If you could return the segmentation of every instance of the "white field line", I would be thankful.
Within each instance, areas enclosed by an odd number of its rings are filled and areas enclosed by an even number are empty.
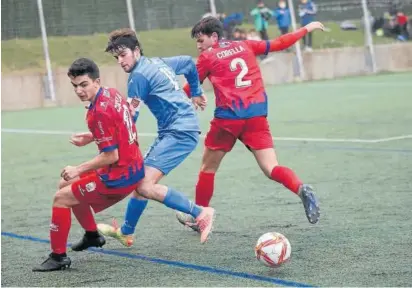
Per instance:
[[[338,142],[345,143],[378,143],[409,139],[412,139],[412,134],[408,135],[401,135],[393,137],[373,139],[362,139],[340,138],[317,138],[295,137],[271,137],[276,141],[281,141],[304,142],[315,142],[334,143]],[[50,130],[22,129],[2,128],[0,132],[5,133],[28,134],[53,135],[71,135],[80,131],[72,131]],[[138,135],[140,137],[156,137],[158,133],[145,133],[139,132]],[[200,137],[204,138],[204,134]]]

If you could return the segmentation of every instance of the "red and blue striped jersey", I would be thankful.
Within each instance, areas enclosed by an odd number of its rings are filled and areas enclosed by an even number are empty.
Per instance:
[[[101,88],[98,93],[95,99],[89,106],[86,118],[89,130],[92,134],[100,152],[106,152],[118,149],[119,158],[117,162],[111,165],[98,169],[97,172],[107,187],[114,188],[126,187],[134,184],[141,180],[144,176],[144,161],[139,148],[137,140],[137,133],[128,104],[118,91],[113,88]]]

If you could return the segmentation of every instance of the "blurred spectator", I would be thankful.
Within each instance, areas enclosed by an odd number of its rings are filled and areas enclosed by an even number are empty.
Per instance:
[[[314,21],[315,21],[315,17],[317,10],[315,3],[311,0],[301,0],[301,4],[299,6],[299,13],[301,25],[302,27]],[[306,51],[312,51],[312,41],[313,37],[312,32],[309,32],[303,39],[303,43]]]
[[[393,3],[391,3],[387,10],[382,17],[378,19],[374,23],[373,27],[373,31],[378,35],[383,35],[387,37],[395,38],[401,41],[405,41],[409,39],[410,35],[408,29],[408,17],[402,12],[400,8]]]
[[[241,40],[247,40],[247,34],[245,30],[244,29],[240,29],[240,36]]]
[[[263,0],[259,0],[257,4],[257,7],[253,9],[250,13],[250,15],[254,17],[254,24],[256,31],[260,32],[261,39],[266,40],[268,40],[267,27],[268,29],[268,20],[273,16],[273,12],[268,8],[265,5],[265,4]]]
[[[223,27],[225,36],[225,38],[230,40],[233,39],[234,30],[237,25],[241,25],[243,20],[243,14],[241,13],[234,13],[222,18],[221,22],[223,23]]]
[[[251,40],[260,41],[261,39],[259,35],[258,34],[255,29],[250,29],[247,34],[247,40]]]
[[[290,25],[291,25],[291,17],[289,9],[286,4],[287,3],[283,0],[282,0],[278,2],[278,6],[274,11],[275,16],[278,26],[279,29],[282,35],[288,33]]]
[[[233,31],[233,33],[231,39],[237,41],[241,40],[241,33],[239,28],[235,28]]]
[[[396,20],[397,24],[396,24],[398,32],[398,36],[400,36],[404,39],[401,40],[407,40],[409,39],[408,26],[408,17],[402,12],[398,12],[397,15]]]
[[[239,41],[247,40],[247,38],[246,33],[244,29],[236,28],[235,28],[233,32],[232,40]]]

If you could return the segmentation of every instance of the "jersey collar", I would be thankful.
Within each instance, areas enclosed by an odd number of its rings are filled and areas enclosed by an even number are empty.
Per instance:
[[[95,97],[94,101],[90,102],[90,104],[88,108],[89,110],[93,108],[94,104],[97,102],[98,98],[102,93],[103,89],[104,88],[100,87]]]
[[[133,72],[139,65],[139,64],[143,62],[145,58],[145,56],[140,56],[139,60],[137,61],[136,62],[131,71],[129,72]]]

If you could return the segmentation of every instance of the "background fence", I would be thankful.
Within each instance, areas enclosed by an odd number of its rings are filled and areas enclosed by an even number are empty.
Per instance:
[[[86,35],[97,33],[107,33],[117,28],[129,26],[127,6],[125,0],[42,0],[47,32],[49,36]],[[157,29],[170,29],[182,27],[190,27],[204,14],[209,11],[209,0],[131,0],[136,30],[139,31]],[[17,38],[23,38],[40,37],[41,35],[36,0],[1,0],[2,23],[1,30],[2,40]],[[315,0],[319,11],[317,19],[321,21],[338,21],[350,19],[360,19],[362,15],[361,0]],[[246,21],[250,20],[249,15],[250,10],[256,5],[256,0],[214,0],[217,12],[229,14],[236,12],[244,13]],[[380,15],[387,9],[392,0],[369,0],[368,5],[373,15]],[[412,0],[398,1],[406,13],[412,14]],[[265,0],[267,7],[275,8],[279,0]],[[294,1],[296,5],[300,1]]]
[[[184,54],[196,57],[197,53],[194,43],[189,36],[189,28],[205,14],[212,10],[228,15],[234,12],[239,12],[245,15],[244,22],[252,22],[248,12],[256,6],[256,0],[36,0],[2,0],[1,4],[2,22],[2,82],[9,83],[1,90],[11,95],[16,86],[20,85],[23,90],[29,81],[41,98],[61,101],[69,87],[65,86],[66,69],[76,57],[88,57],[94,59],[101,67],[109,65],[105,79],[122,89],[119,83],[125,84],[111,56],[103,52],[107,41],[107,33],[118,28],[131,26],[137,30],[147,56],[167,56]],[[375,53],[369,29],[363,30],[364,23],[360,24],[367,7],[374,16],[381,17],[393,1],[387,0],[314,0],[318,8],[316,19],[323,21],[329,20],[328,27],[332,27],[331,33],[315,33],[314,48],[359,47],[335,53],[331,51],[303,55],[298,43],[292,53],[271,55],[261,66],[268,84],[288,83],[297,79],[314,80],[383,71],[396,71],[412,67],[407,51],[403,48],[382,48]],[[354,32],[347,32],[340,29],[338,22],[347,19],[354,19],[360,29]],[[397,1],[403,12],[412,15],[412,0]],[[381,43],[394,43],[395,37],[375,37],[374,41]],[[266,6],[272,9],[276,8],[278,0],[265,0]],[[280,32],[272,25],[268,30],[271,38]],[[289,6],[293,5],[295,12],[300,0],[288,0]],[[20,103],[11,99],[14,104],[10,106],[13,110]],[[395,57],[390,51],[396,51],[404,56]],[[38,107],[41,99],[29,107]],[[15,74],[25,75],[17,78]],[[276,22],[272,18],[271,25]],[[249,29],[252,25],[243,27]]]

